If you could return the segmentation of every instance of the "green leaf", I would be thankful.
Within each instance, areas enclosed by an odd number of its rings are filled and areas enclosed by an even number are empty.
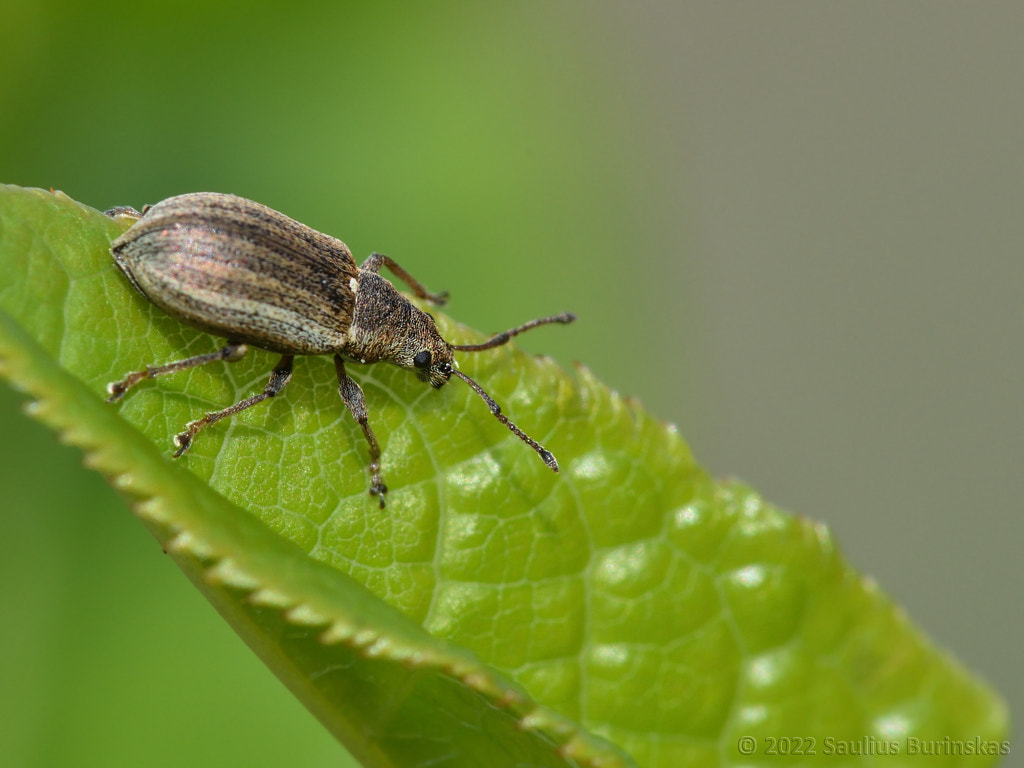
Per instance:
[[[744,486],[709,479],[676,434],[578,369],[574,378],[545,358],[531,358],[511,347],[460,357],[461,367],[485,386],[513,419],[559,456],[563,474],[554,476],[457,381],[436,392],[405,372],[382,364],[359,371],[390,491],[385,512],[367,495],[366,444],[340,401],[329,359],[299,359],[292,382],[279,398],[204,430],[187,456],[172,461],[170,439],[187,421],[262,389],[275,358],[258,350],[235,364],[215,364],[140,385],[117,407],[103,402],[105,384],[131,370],[216,349],[220,343],[163,315],[132,290],[109,258],[109,242],[124,226],[59,194],[5,187],[0,196],[0,371],[35,400],[30,411],[84,451],[87,463],[109,477],[189,577],[282,680],[365,765],[632,765],[652,766],[769,764],[806,758],[768,754],[772,737],[805,736],[819,756],[853,750],[860,765],[889,761],[875,743],[896,742],[904,755],[917,739],[993,744],[1005,737],[1007,715],[998,697],[917,632],[883,594],[842,560],[825,527],[781,513]],[[455,343],[482,337],[437,314],[442,333]],[[932,767],[962,763],[948,751],[920,758]]]

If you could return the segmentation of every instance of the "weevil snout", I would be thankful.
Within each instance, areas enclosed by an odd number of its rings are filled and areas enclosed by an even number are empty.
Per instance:
[[[450,349],[448,352],[448,359],[438,362],[429,351],[423,350],[414,357],[413,362],[417,377],[425,383],[429,383],[434,389],[439,389],[448,382],[452,374],[453,366]]]

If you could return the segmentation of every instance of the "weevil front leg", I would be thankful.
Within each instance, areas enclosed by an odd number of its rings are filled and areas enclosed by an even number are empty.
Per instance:
[[[144,370],[128,374],[125,379],[107,384],[108,403],[114,403],[118,401],[133,387],[141,381],[203,365],[210,362],[219,361],[233,362],[242,358],[247,352],[247,345],[230,342],[219,350],[158,366],[147,366]]]
[[[342,357],[336,355],[334,359],[338,378],[340,396],[354,418],[360,426],[369,445],[369,454],[370,462],[368,468],[371,477],[370,494],[378,497],[381,510],[385,507],[385,496],[387,488],[382,479],[380,471],[381,451],[376,438],[369,424],[364,394],[358,384],[347,375]]]
[[[387,266],[391,272],[404,282],[418,298],[424,299],[438,306],[442,306],[447,302],[448,292],[431,293],[418,281],[392,259],[388,256],[378,253],[372,253],[359,268],[378,274],[381,266]]]
[[[222,410],[205,414],[203,417],[186,425],[186,430],[175,436],[174,443],[177,448],[174,457],[180,457],[191,445],[195,436],[201,429],[222,419],[240,412],[277,395],[281,392],[290,380],[292,373],[293,356],[283,356],[275,367],[263,392],[252,396]]]

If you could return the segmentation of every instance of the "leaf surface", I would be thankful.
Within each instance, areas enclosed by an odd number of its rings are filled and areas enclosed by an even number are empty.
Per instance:
[[[457,381],[437,392],[390,366],[355,367],[382,448],[389,507],[381,512],[367,493],[366,443],[341,403],[330,358],[299,358],[292,382],[280,397],[203,431],[186,457],[172,461],[170,438],[190,420],[261,390],[276,358],[263,352],[140,384],[117,407],[103,403],[105,384],[131,370],[213,350],[221,343],[166,316],[133,291],[109,258],[109,243],[125,226],[58,194],[4,187],[0,200],[0,363],[3,375],[34,398],[33,413],[85,452],[87,463],[110,478],[190,578],[285,683],[365,765],[632,765],[700,765],[777,765],[781,757],[766,754],[772,737],[806,735],[824,756],[829,737],[841,744],[867,738],[907,745],[910,739],[1002,739],[1006,712],[994,694],[926,640],[873,584],[847,566],[824,527],[780,512],[743,485],[710,479],[675,432],[594,380],[584,368],[570,376],[549,359],[529,357],[512,347],[459,357],[462,369],[481,382],[517,423],[557,455],[563,470],[557,477],[489,415],[475,395]],[[456,344],[484,338],[435,312],[442,334]],[[958,756],[928,757],[928,766],[958,765]],[[887,760],[857,753],[857,765]]]

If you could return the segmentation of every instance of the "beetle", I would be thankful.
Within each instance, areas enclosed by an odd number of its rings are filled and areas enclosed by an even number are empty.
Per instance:
[[[421,380],[438,390],[454,376],[466,382],[483,400],[493,416],[530,447],[556,474],[559,467],[554,455],[514,424],[480,385],[458,369],[452,352],[479,352],[503,345],[520,333],[550,323],[571,323],[577,318],[569,312],[536,319],[496,335],[481,344],[453,345],[442,338],[431,316],[415,306],[379,273],[385,266],[419,297],[441,307],[447,300],[447,293],[432,294],[390,257],[374,252],[358,267],[344,242],[308,227],[264,205],[234,195],[204,192],[174,196],[140,211],[126,206],[109,209],[105,215],[134,222],[110,247],[116,265],[140,294],[171,316],[188,325],[227,339],[220,350],[160,365],[150,365],[108,385],[108,402],[117,402],[138,382],[217,361],[235,362],[244,356],[249,346],[281,354],[263,391],[191,422],[174,439],[176,458],[188,450],[200,429],[280,394],[291,378],[295,356],[333,354],[341,399],[360,427],[369,447],[370,492],[384,509],[387,489],[381,474],[381,450],[370,424],[361,386],[347,374],[346,363],[368,364],[386,362],[414,372]]]

